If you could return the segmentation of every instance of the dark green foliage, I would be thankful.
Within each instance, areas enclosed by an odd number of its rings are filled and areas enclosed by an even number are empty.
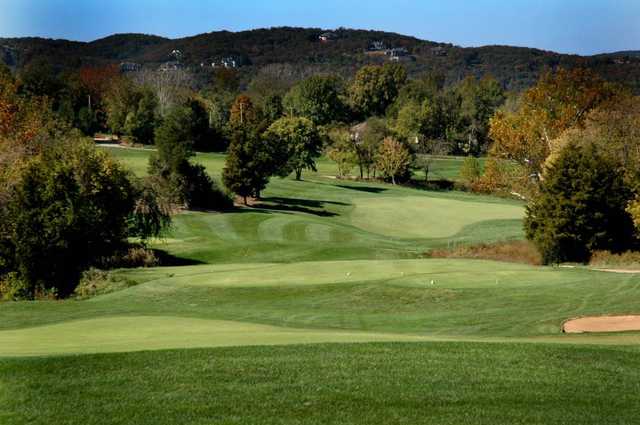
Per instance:
[[[211,129],[209,123],[209,118],[208,113],[204,105],[199,100],[192,99],[187,103],[187,107],[190,111],[190,126],[189,131],[193,140],[194,149],[198,151],[210,151],[214,150],[215,146],[214,134]]]
[[[127,115],[124,127],[125,132],[132,137],[135,142],[146,144],[153,144],[154,133],[157,123],[157,117],[158,101],[156,95],[149,89],[145,89],[140,90],[138,103]]]
[[[504,91],[497,81],[491,78],[486,77],[478,81],[474,77],[469,77],[456,87],[456,91],[462,96],[461,113],[465,129],[466,141],[464,148],[465,152],[469,154],[477,155],[486,153],[488,149],[490,140],[488,136],[489,130],[489,121],[499,107],[504,103],[506,98]]]
[[[184,205],[188,208],[223,209],[230,207],[228,199],[217,187],[201,166],[190,163],[190,158],[194,156],[194,148],[197,143],[205,143],[209,128],[204,108],[197,101],[192,101],[186,106],[174,108],[167,116],[156,132],[156,140],[157,154],[150,158],[149,174],[157,178],[163,197],[171,203]]]
[[[277,94],[271,94],[264,99],[262,108],[264,117],[269,123],[271,123],[282,117],[284,113],[283,100],[281,96]]]
[[[270,146],[253,130],[241,127],[234,131],[229,148],[222,175],[224,185],[231,191],[243,198],[245,205],[248,197],[259,197],[261,191],[266,187],[270,176],[274,174],[274,155]]]
[[[620,252],[631,247],[633,240],[634,227],[630,216],[625,210],[632,195],[629,189],[625,184],[622,172],[593,145],[581,146],[571,142],[563,151],[547,172],[540,188],[540,195],[527,208],[525,227],[527,237],[535,243],[542,255],[545,264],[565,262],[587,262],[594,250],[605,250]]]
[[[233,205],[231,198],[225,193],[207,173],[205,167],[199,164],[189,164],[182,170],[183,181],[182,185],[185,202],[190,208],[195,208],[209,210],[218,210],[218,211],[230,209]]]
[[[342,86],[341,82],[337,77],[331,76],[313,76],[299,83],[290,90],[284,100],[284,109],[287,114],[304,117],[310,119],[315,125],[322,125],[345,119],[345,108],[341,99],[342,93]]]
[[[142,181],[138,183],[135,206],[128,218],[128,232],[130,237],[138,237],[144,241],[151,237],[161,235],[171,224],[171,217],[169,207],[162,202],[161,194],[156,189],[149,181]]]
[[[52,142],[42,155],[29,163],[8,205],[8,209],[11,220],[11,242],[13,246],[14,265],[28,292],[26,296],[32,296],[39,291],[53,290],[60,296],[67,296],[72,292],[82,271],[96,259],[108,255],[127,239],[127,218],[134,205],[135,191],[130,182],[128,173],[105,153],[96,151],[91,143],[78,140],[66,140],[59,142]]]
[[[57,75],[52,65],[43,59],[39,59],[31,63],[22,70],[19,75],[21,83],[20,89],[21,93],[27,96],[45,96],[51,99],[57,99],[63,87],[61,82],[57,77]]]

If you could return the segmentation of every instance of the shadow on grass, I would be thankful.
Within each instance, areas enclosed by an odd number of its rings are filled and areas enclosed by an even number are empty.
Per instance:
[[[354,190],[362,192],[373,193],[379,193],[389,190],[386,188],[377,187],[365,186],[359,186],[339,185],[335,185],[338,187],[346,189]]]
[[[347,206],[348,204],[341,202],[317,200],[300,199],[296,198],[270,197],[260,199],[262,200],[253,207],[251,211],[261,212],[275,211],[304,213],[314,215],[321,217],[330,217],[337,216],[338,214],[324,209],[325,205],[332,205]]]
[[[197,260],[177,257],[165,251],[157,249],[152,249],[153,252],[159,260],[162,266],[184,266],[201,265],[207,263]]]

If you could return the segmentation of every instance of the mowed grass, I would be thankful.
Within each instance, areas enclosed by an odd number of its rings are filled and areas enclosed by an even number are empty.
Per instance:
[[[568,270],[482,261],[432,259],[428,260],[382,260],[210,265],[186,266],[120,272],[127,278],[140,282],[137,286],[84,301],[71,300],[58,302],[10,303],[2,306],[3,319],[0,323],[0,355],[32,355],[143,350],[169,348],[265,344],[295,344],[309,342],[404,340],[477,340],[570,343],[637,344],[640,340],[638,333],[603,336],[561,334],[561,322],[572,317],[602,313],[621,314],[635,312],[640,285],[640,276],[615,274],[579,269]]]
[[[560,330],[564,319],[586,315],[639,313],[640,276],[485,261],[423,258],[427,250],[462,244],[522,239],[522,203],[456,192],[431,192],[377,183],[334,179],[335,166],[321,158],[317,173],[304,173],[304,181],[273,178],[258,205],[228,213],[187,212],[177,215],[170,233],[152,244],[188,265],[119,271],[115,274],[138,285],[83,301],[76,300],[0,303],[0,424],[213,424],[392,424],[635,423],[640,408],[639,333],[595,335],[563,335]],[[146,173],[149,150],[108,149],[140,176]],[[218,179],[225,161],[221,154],[199,154],[196,158]],[[457,158],[440,160],[441,173],[455,180]]]
[[[220,214],[189,212],[176,216],[171,234],[153,246],[183,258],[204,263],[234,263],[312,261],[366,259],[417,258],[430,249],[455,245],[518,239],[523,238],[522,224],[523,206],[518,202],[456,192],[429,192],[372,182],[359,182],[330,178],[336,174],[335,164],[323,158],[318,162],[318,172],[305,172],[301,183],[292,179],[272,178],[260,204],[253,208],[239,208],[235,212]],[[140,176],[146,172],[148,157],[151,151],[111,148],[107,150],[115,155]],[[196,160],[206,166],[208,171],[219,180],[224,164],[224,156],[219,154],[198,154]],[[448,164],[459,159],[434,161]]]
[[[540,344],[432,343],[341,344],[280,347],[239,347],[203,350],[185,350],[38,358],[0,359],[0,424],[119,424],[123,425],[200,424],[318,424],[436,424],[441,425],[478,424],[637,424],[640,358],[637,347],[553,346]]]

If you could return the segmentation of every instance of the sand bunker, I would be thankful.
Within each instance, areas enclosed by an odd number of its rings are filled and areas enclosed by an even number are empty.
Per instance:
[[[563,332],[570,333],[599,332],[612,332],[635,331],[640,331],[640,315],[626,315],[622,316],[611,316],[585,317],[566,321],[563,325]]]

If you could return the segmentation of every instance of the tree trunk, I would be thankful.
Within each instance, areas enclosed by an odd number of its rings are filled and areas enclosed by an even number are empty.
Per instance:
[[[244,205],[246,206],[248,205],[247,198],[246,194],[244,197],[243,195]]]
[[[302,173],[302,169],[296,169],[296,180],[299,181],[301,180]]]
[[[391,175],[392,180],[392,184],[394,185],[396,184],[395,181],[395,176],[393,175]]]

